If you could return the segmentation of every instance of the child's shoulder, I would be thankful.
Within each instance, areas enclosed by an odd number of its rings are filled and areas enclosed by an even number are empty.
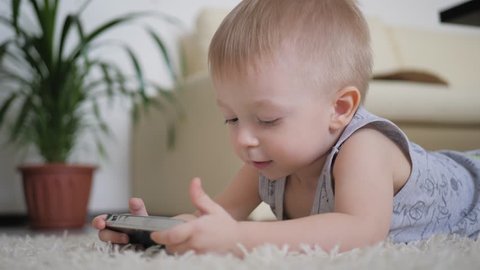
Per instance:
[[[402,149],[390,138],[382,132],[377,129],[371,124],[370,124],[358,129],[349,136],[342,144],[339,148],[339,154],[343,154],[354,155],[354,156],[368,158],[374,161],[375,157],[386,157],[397,154],[403,155]]]
[[[333,168],[334,175],[341,171],[348,170],[350,175],[358,175],[368,173],[368,170],[371,170],[373,174],[392,176],[395,187],[400,187],[405,183],[409,176],[411,171],[411,163],[408,154],[394,141],[371,124],[369,124],[357,130],[344,141],[338,152]]]

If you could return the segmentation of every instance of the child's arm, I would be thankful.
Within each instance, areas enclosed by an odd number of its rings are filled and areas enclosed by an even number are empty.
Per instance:
[[[288,244],[292,250],[299,249],[301,244],[318,245],[327,250],[338,244],[342,250],[365,246],[384,240],[388,233],[391,219],[394,188],[393,184],[398,160],[405,157],[396,145],[388,139],[373,129],[363,129],[354,134],[343,146],[336,160],[333,173],[335,180],[335,211],[327,214],[320,214],[292,220],[271,222],[237,222],[219,205],[209,198],[203,191],[198,180],[193,181],[191,187],[192,201],[204,215],[194,221],[180,225],[168,231],[153,233],[152,238],[157,242],[167,244],[169,251],[182,253],[188,250],[194,250],[198,252],[233,252],[239,254],[237,243],[241,243],[248,249],[267,243],[279,245]]]

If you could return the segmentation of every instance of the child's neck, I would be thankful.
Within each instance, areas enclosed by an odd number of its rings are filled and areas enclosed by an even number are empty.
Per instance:
[[[312,162],[312,163],[305,167],[291,174],[289,178],[289,181],[293,181],[300,185],[315,187],[322,171],[327,155],[328,154],[324,154]]]

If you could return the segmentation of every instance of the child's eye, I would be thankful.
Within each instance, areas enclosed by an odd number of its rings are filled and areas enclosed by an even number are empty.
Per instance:
[[[271,120],[264,120],[258,119],[258,122],[262,125],[268,125],[266,126],[275,125],[279,120],[279,118]]]
[[[225,124],[234,124],[238,122],[238,118],[229,118],[231,119],[226,119],[225,122]]]

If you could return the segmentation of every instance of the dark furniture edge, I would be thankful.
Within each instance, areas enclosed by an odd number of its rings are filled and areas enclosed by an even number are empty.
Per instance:
[[[476,10],[480,9],[480,0],[471,0],[473,1],[468,1],[453,7],[447,8],[441,11],[440,14],[440,21],[443,22],[448,22],[455,21],[459,16],[463,16],[470,13],[474,10]]]

